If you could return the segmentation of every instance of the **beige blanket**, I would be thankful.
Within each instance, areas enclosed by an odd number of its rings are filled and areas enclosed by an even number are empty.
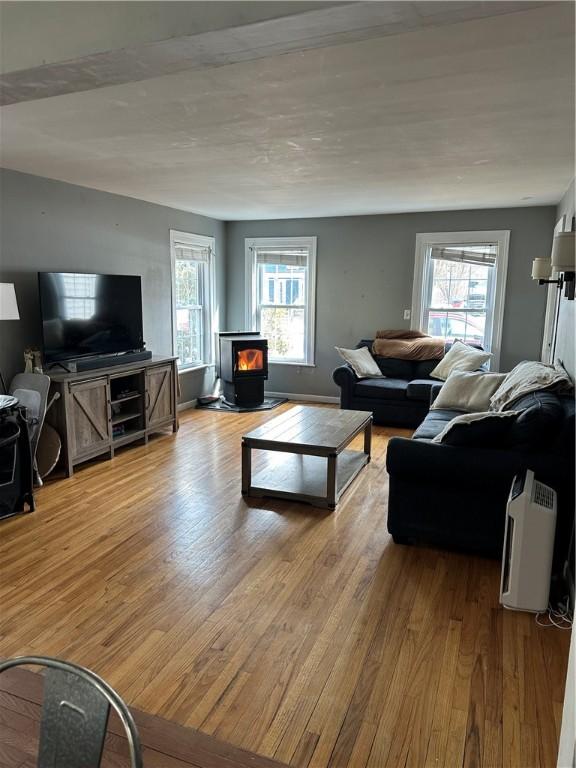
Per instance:
[[[386,329],[384,330],[377,330],[375,337],[377,339],[408,339],[429,338],[429,335],[417,330],[401,329]]]
[[[573,383],[566,371],[561,365],[549,365],[536,361],[523,361],[515,366],[507,375],[500,387],[495,392],[490,401],[490,411],[502,411],[516,400],[524,395],[541,390],[554,389],[558,394],[571,392]]]
[[[376,356],[409,360],[425,360],[442,359],[444,355],[444,339],[431,337],[417,330],[400,330],[379,330],[373,343],[372,352]]]

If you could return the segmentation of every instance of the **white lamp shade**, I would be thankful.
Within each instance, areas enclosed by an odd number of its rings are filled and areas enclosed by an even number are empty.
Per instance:
[[[550,278],[552,268],[551,263],[551,259],[547,258],[537,258],[533,260],[532,269],[532,280],[545,280]]]
[[[19,315],[15,291],[14,284],[10,283],[0,283],[0,320],[19,320]]]
[[[564,232],[557,234],[554,238],[551,259],[553,269],[557,272],[572,272],[576,271],[576,248],[575,232]]]

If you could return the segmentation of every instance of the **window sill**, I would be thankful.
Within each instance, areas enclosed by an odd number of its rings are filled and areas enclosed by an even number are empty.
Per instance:
[[[202,364],[188,366],[184,367],[178,367],[178,375],[182,375],[191,372],[199,371],[215,367],[215,363],[200,363]]]
[[[268,362],[270,366],[275,365],[289,366],[305,368],[315,368],[317,364],[289,361],[281,361],[269,360]]]

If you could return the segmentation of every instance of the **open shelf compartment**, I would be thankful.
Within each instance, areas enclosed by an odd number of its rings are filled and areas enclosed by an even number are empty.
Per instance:
[[[111,377],[110,386],[111,420],[113,443],[118,444],[135,439],[145,428],[145,415],[144,411],[145,403],[145,379],[142,371],[137,371],[121,374]]]

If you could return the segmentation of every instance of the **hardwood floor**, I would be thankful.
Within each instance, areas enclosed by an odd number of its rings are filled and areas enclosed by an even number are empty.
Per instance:
[[[0,656],[33,653],[59,656],[86,665],[106,678],[131,705],[296,767],[492,766],[555,766],[570,632],[537,627],[533,617],[498,608],[499,563],[463,555],[393,544],[386,530],[387,479],[384,460],[388,438],[397,431],[374,427],[372,463],[362,471],[333,513],[281,500],[244,501],[240,494],[240,436],[278,414],[279,410],[251,415],[190,411],[182,415],[180,432],[118,454],[114,459],[80,468],[73,478],[51,482],[38,493],[37,512],[0,523]]]

